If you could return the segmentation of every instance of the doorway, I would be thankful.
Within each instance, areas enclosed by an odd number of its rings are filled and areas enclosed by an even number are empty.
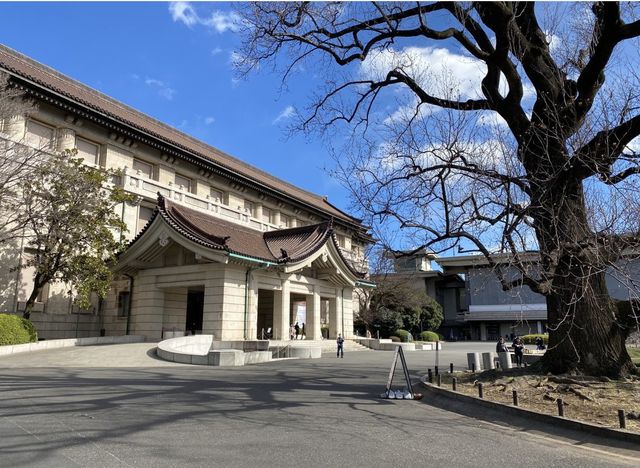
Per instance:
[[[190,289],[188,290],[187,303],[186,320],[185,329],[188,334],[202,334],[203,324],[204,289]]]

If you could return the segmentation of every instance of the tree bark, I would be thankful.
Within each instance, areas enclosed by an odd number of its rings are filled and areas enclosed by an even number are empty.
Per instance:
[[[42,275],[38,273],[34,278],[34,286],[32,291],[29,297],[26,302],[25,307],[23,314],[23,318],[29,319],[34,306],[36,300],[42,289],[47,282],[42,280]]]

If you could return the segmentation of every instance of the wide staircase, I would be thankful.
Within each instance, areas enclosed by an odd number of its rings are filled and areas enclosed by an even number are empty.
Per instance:
[[[289,346],[302,348],[305,347],[319,347],[322,349],[322,353],[335,353],[337,349],[337,345],[335,339],[328,339],[326,340],[270,340],[270,347],[276,346],[281,347]],[[371,351],[371,349],[347,338],[344,343],[344,352],[361,351]]]

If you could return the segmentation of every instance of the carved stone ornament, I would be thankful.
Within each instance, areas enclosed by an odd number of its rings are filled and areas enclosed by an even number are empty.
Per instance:
[[[166,232],[162,232],[159,236],[159,244],[161,247],[165,247],[169,244],[169,240],[170,240],[168,235]]]

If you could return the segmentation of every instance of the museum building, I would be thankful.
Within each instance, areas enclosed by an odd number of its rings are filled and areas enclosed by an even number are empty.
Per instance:
[[[28,116],[17,115],[0,122],[0,138],[54,153],[74,149],[87,165],[123,171],[113,184],[136,196],[136,202],[119,205],[117,211],[129,228],[120,235],[131,242],[113,267],[116,278],[105,301],[96,299],[89,310],[78,310],[65,284],[50,284],[44,289],[31,316],[40,336],[48,339],[79,336],[130,334],[146,335],[149,340],[190,332],[210,334],[221,341],[263,338],[289,339],[291,324],[304,322],[307,339],[353,335],[354,289],[372,286],[365,273],[368,267],[363,248],[373,240],[360,220],[334,207],[326,197],[315,195],[258,169],[119,102],[7,47],[0,46],[0,70],[10,76],[10,82],[38,104],[37,111]],[[18,240],[2,247],[0,271],[0,310],[20,313],[32,288],[33,270],[22,266],[32,251]]]

